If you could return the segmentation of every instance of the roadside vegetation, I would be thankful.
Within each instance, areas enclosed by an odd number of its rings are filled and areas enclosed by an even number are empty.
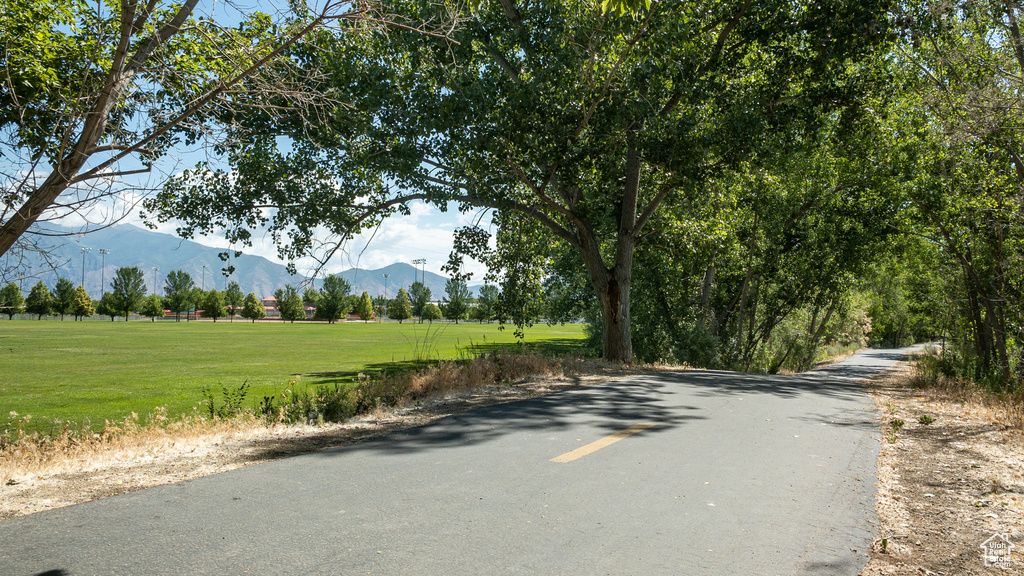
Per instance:
[[[369,375],[419,369],[442,360],[463,360],[518,344],[512,332],[499,330],[497,324],[404,323],[237,323],[61,322],[16,321],[0,325],[0,370],[4,375],[0,385],[4,409],[0,422],[12,421],[1,429],[58,434],[67,426],[99,432],[106,421],[119,422],[131,414],[145,415],[162,406],[169,418],[208,412],[208,394],[220,400],[225,390],[236,391],[245,386],[244,409],[254,410],[264,397],[271,397],[278,406],[280,394],[300,395],[324,385],[347,390]],[[552,354],[581,353],[581,325],[552,326],[539,325],[530,330],[523,346]]]
[[[534,378],[571,378],[583,373],[603,372],[607,368],[601,361],[585,359],[577,355],[543,356],[526,345],[513,348],[494,348],[477,356],[423,363],[423,367],[359,375],[353,384],[302,385],[297,376],[279,393],[263,396],[257,404],[250,402],[248,385],[205,392],[205,399],[188,413],[173,418],[162,405],[142,416],[134,412],[122,419],[105,421],[97,430],[65,421],[49,432],[32,429],[33,417],[13,415],[0,439],[0,483],[15,485],[27,477],[82,470],[123,454],[152,454],[178,444],[197,444],[215,438],[245,437],[261,430],[278,430],[283,426],[322,426],[368,415],[380,417],[395,409],[403,409],[436,399],[489,388],[519,384]]]

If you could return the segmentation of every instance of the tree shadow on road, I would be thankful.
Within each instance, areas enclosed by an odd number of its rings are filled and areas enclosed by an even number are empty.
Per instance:
[[[796,418],[842,426],[868,429],[875,427],[875,415],[865,407],[863,391],[857,380],[877,375],[882,367],[851,364],[835,364],[823,370],[801,375],[771,375],[700,370],[671,372],[633,376],[622,380],[581,387],[536,398],[477,408],[418,427],[402,430],[381,438],[359,444],[329,449],[320,453],[326,458],[350,451],[372,451],[387,454],[398,454],[460,446],[484,444],[511,434],[530,432],[556,433],[577,426],[598,428],[604,434],[614,433],[641,422],[656,423],[643,434],[655,434],[682,427],[692,422],[713,417],[706,407],[696,406],[703,398],[741,396],[755,402],[758,395],[787,399],[810,398],[813,407]],[[883,350],[872,357],[885,359],[903,357]],[[814,397],[831,400],[827,402],[813,402]],[[695,402],[687,402],[686,397],[694,398]]]

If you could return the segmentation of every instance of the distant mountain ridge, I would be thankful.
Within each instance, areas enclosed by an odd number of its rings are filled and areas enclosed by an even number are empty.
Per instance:
[[[108,291],[116,269],[126,266],[137,266],[144,271],[147,289],[151,293],[156,281],[161,293],[167,272],[180,269],[190,274],[197,286],[224,290],[229,281],[237,281],[244,293],[252,292],[263,298],[288,283],[298,287],[309,282],[306,276],[289,274],[285,266],[262,257],[244,254],[224,260],[220,255],[228,249],[209,247],[196,242],[126,224],[121,224],[82,235],[43,241],[49,247],[56,270],[37,254],[25,254],[34,278],[26,281],[23,289],[26,294],[32,285],[40,279],[52,288],[60,276],[65,276],[77,285],[83,283],[83,248],[89,248],[84,255],[84,287],[96,299],[102,293],[101,285],[105,284]],[[421,276],[421,272],[410,264],[396,263],[377,270],[354,268],[338,273],[351,284],[353,293],[357,295],[365,291],[372,296],[382,295],[386,291],[392,299],[400,287],[408,289]],[[443,298],[447,278],[425,270],[423,279],[435,299]],[[231,276],[227,278],[222,271],[230,264],[236,268]],[[99,254],[101,248],[110,252],[105,255]],[[315,280],[314,285],[319,286],[321,280]],[[383,274],[388,274],[386,283]]]

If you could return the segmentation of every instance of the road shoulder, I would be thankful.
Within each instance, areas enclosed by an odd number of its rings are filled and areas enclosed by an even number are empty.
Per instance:
[[[882,444],[878,462],[877,513],[880,521],[868,564],[861,576],[955,574],[1024,574],[1024,433],[995,423],[984,408],[951,399],[939,391],[918,389],[909,386],[910,363],[903,362],[865,385],[879,407]],[[1016,547],[1010,550],[1009,567],[985,566],[982,544],[997,544],[1003,537]]]

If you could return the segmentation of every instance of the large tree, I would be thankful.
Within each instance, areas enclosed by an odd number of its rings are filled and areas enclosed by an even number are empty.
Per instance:
[[[245,239],[250,227],[265,221],[277,237],[290,236],[281,251],[288,256],[308,252],[317,226],[324,225],[342,239],[415,201],[494,209],[511,242],[532,242],[539,234],[576,252],[601,308],[604,357],[627,361],[633,358],[630,313],[633,261],[653,218],[662,209],[700,191],[705,179],[754,156],[769,139],[812,125],[829,109],[854,106],[867,68],[859,60],[868,57],[886,35],[885,0],[853,2],[707,2],[657,1],[634,17],[612,17],[590,3],[563,1],[521,3],[512,0],[484,6],[451,36],[459,43],[435,42],[412,33],[340,38],[321,53],[332,73],[327,88],[341,93],[355,108],[337,108],[316,125],[270,125],[256,117],[233,127],[247,133],[228,151],[233,170],[201,168],[173,179],[159,199],[149,205],[162,219],[184,215],[187,233],[227,226],[229,239]],[[461,231],[456,246],[476,256],[487,250],[487,233],[479,227]],[[435,4],[413,0],[393,4],[416,20],[438,14]],[[521,261],[509,261],[498,274],[524,274]],[[289,136],[287,149],[279,149],[280,136]],[[278,208],[267,220],[262,211],[269,206]],[[458,271],[458,257],[448,270]]]
[[[380,12],[347,0],[325,0],[317,4],[298,3],[277,22],[260,12],[246,16],[237,26],[225,25],[212,13],[197,13],[198,0],[176,2],[129,0],[100,4],[74,0],[0,0],[0,163],[0,255],[5,254],[40,217],[61,216],[132,186],[145,194],[146,183],[130,184],[136,175],[156,170],[168,173],[175,169],[174,146],[212,137],[235,110],[256,107],[271,114],[282,94],[289,94],[289,105],[302,107],[303,99],[325,98],[310,91],[299,95],[289,81],[287,54],[295,42],[329,21],[387,23]],[[244,79],[251,94],[241,98],[234,88]],[[219,15],[233,16],[228,6],[217,6]]]

